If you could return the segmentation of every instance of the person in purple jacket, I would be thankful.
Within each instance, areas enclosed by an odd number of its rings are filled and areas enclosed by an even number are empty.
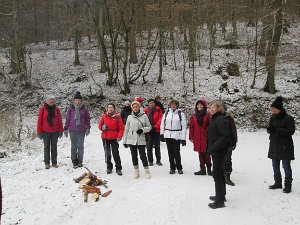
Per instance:
[[[66,120],[64,128],[64,134],[66,138],[70,133],[71,147],[71,159],[73,164],[73,168],[75,169],[83,166],[84,144],[84,138],[89,135],[91,126],[90,123],[90,114],[88,110],[82,103],[82,97],[80,92],[76,92],[74,97],[73,104],[67,111]]]

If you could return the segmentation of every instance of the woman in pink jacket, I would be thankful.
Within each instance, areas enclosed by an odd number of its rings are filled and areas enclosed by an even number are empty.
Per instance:
[[[194,145],[194,152],[198,152],[199,156],[200,166],[200,171],[193,173],[196,175],[206,175],[206,167],[207,169],[207,174],[211,176],[212,175],[211,168],[212,165],[210,156],[206,154],[206,144],[207,138],[206,134],[207,128],[209,124],[209,116],[207,112],[207,104],[205,100],[201,99],[196,102],[195,112],[191,115],[190,122],[189,139]]]

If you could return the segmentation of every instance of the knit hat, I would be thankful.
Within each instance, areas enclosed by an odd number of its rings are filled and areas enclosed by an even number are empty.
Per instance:
[[[130,103],[127,99],[124,104],[124,105],[129,106],[130,104]]]
[[[82,97],[79,91],[77,91],[74,96],[74,99],[80,99],[81,101]]]
[[[283,98],[281,96],[277,96],[279,97],[276,97],[275,101],[271,104],[271,107],[274,107],[280,110],[284,110],[283,105]]]
[[[144,100],[140,97],[136,97],[135,100],[136,101],[140,103]]]
[[[46,97],[46,101],[51,100],[49,99],[55,100],[55,96],[50,94],[51,95],[47,95]]]
[[[134,100],[131,104],[131,109],[135,103],[136,104],[140,107],[141,107],[141,106],[140,102],[139,102],[135,100],[135,102]]]
[[[148,103],[152,102],[156,103],[155,99],[151,98],[148,100]]]
[[[198,104],[201,103],[205,109],[206,107],[207,109],[207,104],[205,100],[203,99],[201,99],[197,101],[196,104],[196,108]]]
[[[178,107],[179,107],[179,103],[178,99],[174,98],[176,97],[171,97],[169,103],[170,106],[173,101],[177,106]]]
[[[115,110],[116,108],[116,107],[114,103],[108,103],[107,107],[108,106],[110,106],[110,105],[114,107]]]

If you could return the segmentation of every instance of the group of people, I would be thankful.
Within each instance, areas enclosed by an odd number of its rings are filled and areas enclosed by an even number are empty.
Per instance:
[[[158,96],[148,100],[146,105],[142,104],[142,98],[138,97],[132,102],[126,101],[119,115],[114,103],[108,103],[105,113],[101,117],[98,127],[101,132],[101,137],[105,154],[106,172],[110,175],[113,171],[112,157],[114,161],[116,173],[122,176],[122,164],[119,152],[119,144],[122,139],[124,147],[130,149],[134,171],[133,178],[140,178],[139,157],[143,166],[146,180],[151,178],[149,167],[154,165],[153,147],[155,151],[156,165],[162,166],[160,146],[160,142],[166,142],[170,169],[169,174],[183,174],[183,167],[181,161],[180,146],[186,146],[187,122],[185,113],[179,109],[179,101],[175,98],[171,98],[165,109]],[[196,102],[194,111],[189,119],[189,140],[193,143],[194,151],[198,152],[200,170],[193,174],[198,175],[212,175],[215,183],[215,195],[208,198],[214,202],[209,204],[210,209],[225,207],[226,184],[235,185],[230,179],[232,168],[231,156],[237,140],[236,130],[232,115],[228,114],[224,102],[217,100],[211,102],[208,107],[205,99],[201,99]],[[50,159],[53,167],[57,168],[57,141],[63,134],[71,139],[71,157],[74,168],[83,167],[84,143],[84,138],[90,134],[90,114],[88,110],[82,103],[82,96],[78,91],[74,97],[72,106],[67,110],[65,125],[63,126],[61,113],[55,102],[54,96],[48,96],[44,104],[39,111],[37,131],[39,136],[44,142],[44,160],[46,169],[50,169]],[[272,116],[267,130],[270,135],[270,143],[269,156],[272,160],[274,172],[275,185],[270,185],[270,189],[282,188],[280,169],[280,160],[283,160],[283,165],[286,175],[284,192],[288,194],[291,190],[292,174],[290,160],[294,159],[294,153],[292,136],[296,130],[293,118],[284,111],[282,98],[278,98],[271,104]],[[232,136],[235,138],[235,142],[231,144]]]

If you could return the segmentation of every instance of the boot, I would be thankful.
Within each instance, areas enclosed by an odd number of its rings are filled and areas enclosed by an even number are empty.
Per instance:
[[[290,193],[291,192],[292,180],[294,180],[290,177],[285,177],[284,186],[285,186],[283,190],[284,193]]]
[[[280,176],[274,176],[275,183],[274,184],[269,186],[269,189],[274,189],[272,190],[277,189],[282,189],[282,177]]]
[[[225,182],[226,184],[231,186],[235,186],[235,182],[234,184],[230,179],[230,173],[225,173]]]
[[[209,207],[213,209],[222,208],[226,207],[225,206],[224,202],[222,201],[219,202],[215,201],[213,202],[208,204]]]
[[[212,172],[211,167],[207,167],[207,174],[210,176],[212,176]]]
[[[135,179],[139,178],[140,174],[139,171],[139,167],[138,166],[134,166],[134,174],[133,178]]]
[[[200,170],[199,171],[194,173],[194,175],[206,175],[206,172],[205,168]]]
[[[144,167],[145,173],[145,179],[150,179],[151,177],[150,170],[149,172],[149,167]]]

